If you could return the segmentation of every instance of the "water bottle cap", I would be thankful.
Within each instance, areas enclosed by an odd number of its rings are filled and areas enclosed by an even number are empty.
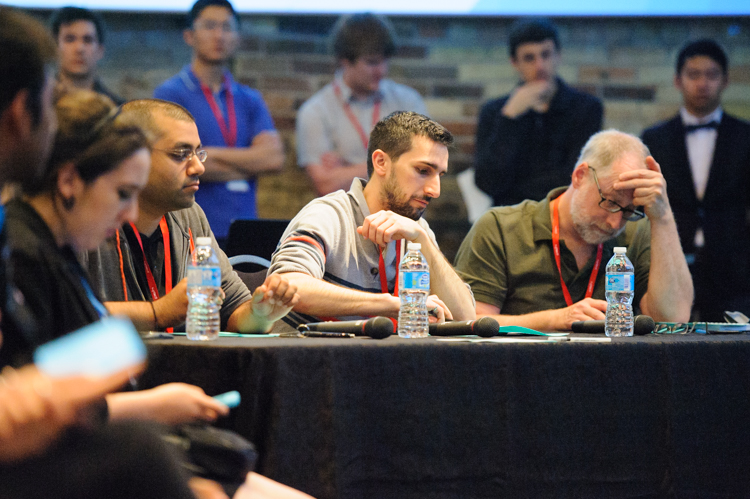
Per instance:
[[[615,247],[613,250],[615,254],[625,254],[627,250],[627,248],[625,247]]]
[[[196,237],[195,240],[196,246],[210,246],[211,244],[211,238],[209,237],[204,236],[202,237]]]
[[[421,245],[420,243],[410,242],[407,245],[407,249],[408,251],[413,250],[421,250]]]

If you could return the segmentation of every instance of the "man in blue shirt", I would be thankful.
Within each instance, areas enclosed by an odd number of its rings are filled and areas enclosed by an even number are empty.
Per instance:
[[[193,6],[188,16],[184,39],[193,50],[192,62],[179,73],[165,82],[155,90],[154,97],[178,103],[189,110],[195,118],[201,138],[208,152],[201,188],[195,199],[203,208],[216,237],[220,243],[226,238],[231,221],[238,218],[251,219],[257,217],[255,193],[257,175],[264,172],[281,170],[284,159],[283,145],[260,93],[234,81],[228,69],[228,64],[239,45],[238,16],[228,0],[198,0]]]

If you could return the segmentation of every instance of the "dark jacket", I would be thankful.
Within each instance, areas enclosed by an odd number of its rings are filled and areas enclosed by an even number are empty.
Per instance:
[[[21,294],[16,296],[16,301],[23,305],[23,310],[7,311],[15,314],[16,325],[3,321],[3,344],[0,350],[0,364],[20,365],[29,362],[35,348],[42,344],[87,325],[99,319],[99,315],[91,302],[82,282],[86,274],[78,262],[74,253],[69,247],[62,248],[58,247],[51,232],[44,221],[30,205],[16,200],[6,205],[7,267],[8,278]]]
[[[558,88],[545,114],[530,110],[515,119],[504,117],[501,112],[510,95],[490,101],[482,107],[476,137],[475,184],[493,198],[493,205],[514,205],[526,199],[543,200],[549,191],[561,185],[568,185],[579,154],[589,137],[601,129],[603,114],[602,103],[596,98],[571,88],[558,78]]]
[[[692,270],[696,289],[697,305],[701,296],[726,301],[735,295],[750,294],[750,225],[747,220],[750,207],[750,124],[724,113],[718,131],[715,148],[704,198],[699,201],[696,196],[692,174],[689,162],[682,121],[679,115],[644,131],[643,140],[660,166],[667,183],[667,192],[677,225],[683,250],[687,254],[695,254],[698,265]],[[696,229],[703,228],[705,244],[699,252],[694,245]]]

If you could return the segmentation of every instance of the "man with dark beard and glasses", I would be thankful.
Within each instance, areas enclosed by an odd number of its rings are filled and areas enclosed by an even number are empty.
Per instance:
[[[397,317],[400,303],[397,284],[398,263],[407,242],[418,242],[430,268],[431,288],[426,307],[439,319],[472,320],[475,316],[473,298],[469,289],[460,279],[439,250],[433,233],[422,216],[431,199],[440,196],[440,182],[448,167],[448,148],[453,142],[452,136],[444,127],[424,116],[413,112],[395,112],[378,122],[371,133],[368,148],[368,181],[355,177],[348,192],[340,190],[312,201],[290,222],[274,255],[269,273],[284,273],[297,288],[300,300],[284,321],[294,325],[333,317],[346,320],[371,316]]]
[[[635,266],[635,287],[634,308],[658,321],[681,322],[689,319],[693,295],[693,286],[666,191],[666,183],[659,166],[639,138],[614,130],[594,134],[582,149],[569,186],[554,189],[540,202],[528,200],[513,206],[493,208],[477,221],[462,244],[456,259],[457,273],[470,284],[477,301],[476,316],[492,316],[502,325],[518,325],[540,330],[569,330],[573,321],[604,319],[606,310],[605,291],[605,267],[617,246],[626,246],[628,256]]]

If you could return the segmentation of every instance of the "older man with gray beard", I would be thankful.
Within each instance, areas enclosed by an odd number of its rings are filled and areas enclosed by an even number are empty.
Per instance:
[[[692,282],[681,246],[660,167],[637,137],[614,130],[594,134],[583,148],[573,171],[570,186],[553,189],[542,202],[528,200],[513,206],[493,208],[477,221],[462,244],[456,259],[457,272],[472,288],[477,303],[477,316],[491,315],[502,325],[519,325],[541,330],[569,330],[574,321],[604,319],[606,310],[604,269],[616,246],[628,246],[628,256],[635,266],[635,289],[634,308],[658,321],[685,321],[689,318],[693,297]]]

